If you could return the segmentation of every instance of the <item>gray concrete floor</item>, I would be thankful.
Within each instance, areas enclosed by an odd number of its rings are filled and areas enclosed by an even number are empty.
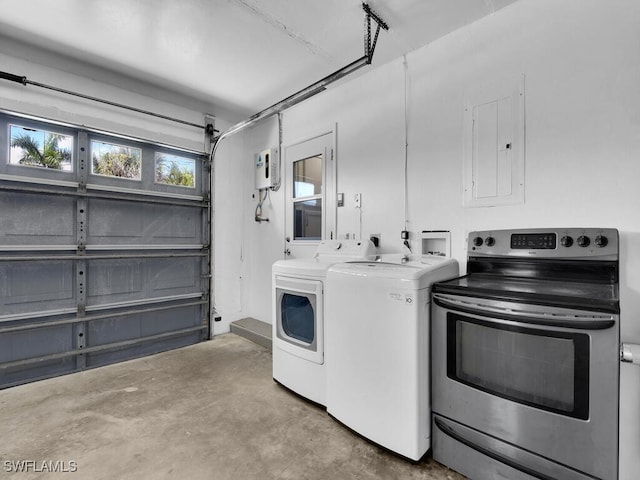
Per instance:
[[[123,363],[20,386],[0,391],[0,478],[33,479],[234,479],[337,479],[418,479],[459,480],[464,478],[430,459],[415,465],[386,452],[357,436],[330,418],[324,409],[303,400],[275,383],[271,374],[271,355],[268,350],[234,334],[227,334],[197,345]],[[32,461],[26,466],[31,472],[13,473],[19,461]],[[73,473],[45,473],[56,469],[77,470]]]

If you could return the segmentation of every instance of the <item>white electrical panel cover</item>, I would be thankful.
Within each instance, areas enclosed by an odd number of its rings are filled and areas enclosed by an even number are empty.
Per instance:
[[[255,188],[259,190],[273,187],[277,185],[279,178],[279,168],[278,148],[271,148],[259,152],[255,157]]]
[[[524,76],[518,79],[509,79],[487,88],[482,88],[468,95],[464,110],[464,206],[491,206],[524,203]]]

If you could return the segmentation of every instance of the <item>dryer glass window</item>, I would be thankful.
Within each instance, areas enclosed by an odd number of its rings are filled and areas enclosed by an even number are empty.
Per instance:
[[[281,318],[282,328],[286,335],[297,340],[310,344],[313,342],[315,334],[315,314],[312,302],[315,302],[315,295],[301,296],[288,293],[284,293],[281,298]]]

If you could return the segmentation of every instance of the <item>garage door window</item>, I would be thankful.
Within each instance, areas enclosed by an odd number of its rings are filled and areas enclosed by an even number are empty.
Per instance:
[[[55,132],[30,128],[18,125],[10,125],[10,147],[9,164],[33,167],[38,167],[69,172],[73,171],[73,155],[74,137]]]
[[[158,183],[171,185],[190,188],[195,188],[196,182],[196,175],[195,160],[192,159],[164,153],[156,152],[155,157],[155,182]]]
[[[97,141],[91,141],[92,167],[92,173],[98,175],[117,177],[132,180],[141,180],[141,165],[142,149]]]

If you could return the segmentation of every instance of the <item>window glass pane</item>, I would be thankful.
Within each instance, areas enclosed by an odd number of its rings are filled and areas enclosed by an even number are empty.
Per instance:
[[[9,164],[39,167],[69,172],[73,170],[72,164],[74,140],[73,136],[46,131],[11,125],[10,130],[11,144]]]
[[[195,182],[196,172],[194,159],[187,158],[174,155],[156,152],[155,157],[155,179],[156,183],[160,183],[185,187],[195,188]]]
[[[141,180],[141,165],[142,149],[97,141],[91,141],[92,163],[92,174],[118,177],[128,179],[137,180]]]
[[[281,300],[282,324],[283,330],[287,336],[310,344],[313,342],[315,333],[315,318],[313,306],[309,297],[284,293]],[[311,295],[311,296],[315,302],[315,296]]]
[[[313,199],[302,201],[294,202],[293,207],[294,213],[293,217],[294,223],[294,239],[311,240],[320,240],[322,235],[322,199]]]
[[[472,323],[458,321],[456,327],[457,347],[456,374],[459,379],[490,391],[529,403],[569,412],[574,410],[575,347],[572,339],[529,334],[486,327]]]
[[[296,198],[322,194],[322,155],[312,157],[297,161],[293,163],[293,197]]]

